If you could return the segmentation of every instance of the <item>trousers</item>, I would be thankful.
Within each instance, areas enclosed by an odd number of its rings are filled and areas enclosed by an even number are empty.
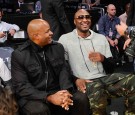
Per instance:
[[[78,91],[77,92],[73,94],[73,106],[70,106],[68,111],[64,110],[61,106],[57,106],[50,103],[40,102],[42,101],[37,101],[31,100],[33,101],[28,101],[21,109],[20,107],[21,115],[90,115],[90,111],[89,107],[90,108],[88,99],[87,95],[82,93]]]
[[[87,89],[87,92],[86,90],[89,100],[90,106],[92,110],[92,114],[95,115],[106,115],[106,114],[105,110],[108,103],[107,101],[109,98],[124,97],[125,99],[126,113],[134,113],[135,115],[135,75],[133,74],[129,74],[116,73],[103,77],[95,79],[94,79],[92,83],[87,83],[86,85]]]

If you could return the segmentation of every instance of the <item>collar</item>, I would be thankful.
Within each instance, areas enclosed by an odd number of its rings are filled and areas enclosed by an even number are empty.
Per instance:
[[[30,39],[29,41],[32,47],[35,52],[42,52],[42,51],[47,49],[49,47],[53,45],[57,44],[57,42],[53,41],[49,44],[43,47],[41,47],[32,41]]]
[[[109,14],[106,15],[108,20],[114,20],[115,18],[115,16],[111,18],[107,15]]]
[[[93,38],[92,35],[93,37],[94,32],[93,31],[89,29],[89,31],[91,34],[91,35],[85,38],[82,38],[82,37],[78,35],[77,30],[77,29],[74,30],[75,34],[79,37],[78,38],[85,40],[89,40]]]

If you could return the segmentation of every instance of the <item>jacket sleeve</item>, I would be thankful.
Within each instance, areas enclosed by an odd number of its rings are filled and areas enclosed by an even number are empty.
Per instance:
[[[104,56],[104,61],[102,62],[104,70],[105,70],[106,74],[110,74],[114,72],[115,64],[112,57],[107,58],[105,57]]]
[[[100,34],[105,35],[103,36],[107,36],[105,33],[105,28],[104,19],[105,21],[104,17],[101,17],[98,22],[98,29],[100,30],[98,30]]]
[[[66,62],[64,55],[64,49],[62,45],[60,46],[62,46],[61,49],[62,49],[61,52],[62,58],[64,63],[63,64],[62,69],[59,75],[59,81],[61,89],[66,89],[72,91],[73,91],[73,85],[71,71],[69,64]]]
[[[25,57],[24,53],[23,55],[20,54],[22,54],[21,52],[17,50],[16,52],[16,50],[12,53],[11,60],[11,69],[12,81],[13,85],[16,95],[20,98],[22,98],[30,100],[34,99],[35,100],[45,100],[48,94],[44,91],[40,91],[37,89],[29,82],[28,75],[25,69],[23,62],[24,59],[25,61]]]

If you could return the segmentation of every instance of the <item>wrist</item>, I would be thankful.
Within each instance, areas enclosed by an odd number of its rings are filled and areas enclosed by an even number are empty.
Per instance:
[[[124,32],[124,36],[128,36],[128,26]]]

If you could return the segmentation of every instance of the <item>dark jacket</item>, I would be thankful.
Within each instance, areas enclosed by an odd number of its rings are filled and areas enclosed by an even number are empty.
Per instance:
[[[27,41],[27,42],[17,49],[12,53],[11,62],[11,72],[12,76],[13,86],[15,88],[15,92],[17,96],[20,106],[24,105],[28,100],[40,100],[45,102],[47,95],[53,94],[58,91],[64,89],[70,89],[70,91],[73,87],[72,84],[70,80],[70,70],[64,58],[64,49],[62,45],[56,42],[52,42],[52,43],[48,45],[43,48],[42,49],[31,41]],[[42,59],[39,55],[43,50],[45,53],[47,67],[48,73],[48,77],[46,73],[46,68]]]

